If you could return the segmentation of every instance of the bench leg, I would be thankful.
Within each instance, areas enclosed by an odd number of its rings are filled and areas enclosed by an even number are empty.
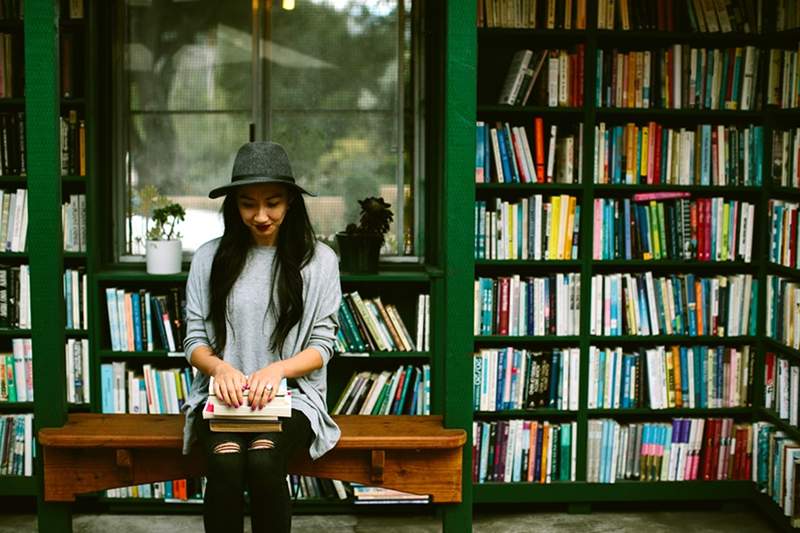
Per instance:
[[[472,511],[471,506],[462,503],[456,504],[443,504],[439,506],[438,513],[441,519],[443,533],[462,533],[472,531]]]
[[[37,502],[37,525],[39,533],[72,533],[72,514],[71,503],[59,502],[45,502],[40,495]]]

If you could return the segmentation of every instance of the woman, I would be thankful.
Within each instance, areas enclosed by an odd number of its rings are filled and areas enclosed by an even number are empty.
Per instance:
[[[294,453],[307,453],[315,460],[334,447],[341,433],[328,414],[326,403],[326,365],[333,353],[341,295],[337,257],[329,247],[316,241],[302,194],[310,194],[295,183],[288,157],[281,145],[269,142],[251,142],[240,148],[235,159],[231,183],[211,191],[210,198],[226,195],[222,208],[225,228],[223,236],[205,243],[195,252],[187,282],[187,329],[184,349],[189,362],[199,370],[185,409],[184,453],[188,453],[194,440],[198,437],[207,458],[208,471],[204,505],[204,521],[206,533],[243,531],[243,489],[249,489],[253,533],[291,530],[291,502],[286,481],[288,461]],[[200,411],[208,394],[209,376],[215,376],[215,394],[231,407],[243,405],[243,390],[248,389],[248,405],[256,410],[271,401],[282,378],[287,378],[292,395],[292,417],[282,420],[282,432],[256,434],[211,432]]]

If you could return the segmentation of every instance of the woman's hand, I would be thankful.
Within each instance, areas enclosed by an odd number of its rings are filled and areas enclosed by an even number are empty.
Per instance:
[[[212,374],[214,378],[214,391],[217,397],[223,400],[225,404],[231,407],[238,407],[244,403],[243,391],[247,383],[247,380],[244,374],[226,362],[222,361],[214,367]]]
[[[248,381],[249,389],[249,397],[248,402],[252,409],[261,409],[275,397],[278,388],[284,376],[284,372],[280,362],[275,362],[251,374]]]

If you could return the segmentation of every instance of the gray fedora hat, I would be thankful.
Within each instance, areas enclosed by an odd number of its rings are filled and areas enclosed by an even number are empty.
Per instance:
[[[209,194],[209,198],[217,198],[241,186],[266,183],[281,183],[293,187],[301,193],[316,196],[297,184],[296,185],[287,153],[280,144],[267,141],[258,141],[244,144],[237,152],[233,166],[231,179],[230,183],[212,190]]]

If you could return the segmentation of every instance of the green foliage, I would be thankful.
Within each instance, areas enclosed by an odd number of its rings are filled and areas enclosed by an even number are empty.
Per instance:
[[[361,207],[361,214],[359,224],[349,224],[345,231],[350,234],[370,235],[379,236],[383,244],[384,236],[389,230],[393,218],[393,212],[390,210],[391,204],[386,203],[382,197],[369,197],[358,201]]]
[[[182,238],[180,232],[176,232],[176,226],[178,222],[182,222],[185,218],[185,210],[179,203],[170,203],[162,207],[153,210],[152,219],[155,225],[147,231],[147,236],[149,240],[169,240]]]

